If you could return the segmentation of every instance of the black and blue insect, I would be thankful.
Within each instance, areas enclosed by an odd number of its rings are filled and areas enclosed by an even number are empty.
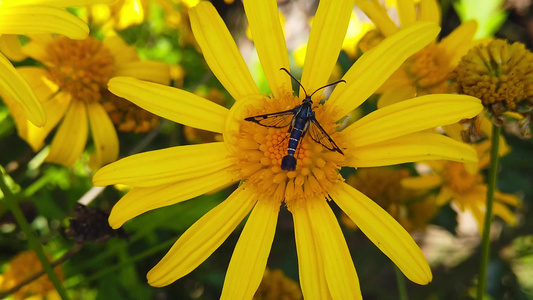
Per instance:
[[[335,151],[341,154],[344,154],[315,118],[315,114],[313,110],[319,106],[314,106],[311,97],[317,92],[325,88],[346,81],[342,80],[334,82],[317,89],[310,96],[306,91],[299,81],[285,68],[280,68],[302,87],[306,97],[302,100],[302,104],[298,105],[292,109],[274,113],[259,115],[245,118],[246,121],[253,122],[265,127],[282,128],[290,126],[287,132],[289,136],[287,155],[282,158],[281,169],[291,171],[296,170],[297,161],[294,155],[301,141],[308,131],[310,136],[315,142],[320,144],[330,151]]]

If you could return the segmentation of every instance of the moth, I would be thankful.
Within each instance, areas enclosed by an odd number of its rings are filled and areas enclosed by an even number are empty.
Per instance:
[[[282,158],[281,169],[291,171],[296,170],[297,161],[294,155],[304,136],[309,132],[310,137],[317,143],[329,150],[344,154],[334,141],[322,127],[316,119],[314,111],[318,106],[313,106],[313,102],[311,98],[315,93],[325,88],[345,81],[341,80],[331,83],[319,88],[309,95],[299,81],[285,68],[280,68],[284,71],[301,87],[305,94],[305,98],[303,99],[301,104],[296,106],[292,109],[274,113],[264,114],[245,118],[245,121],[253,122],[265,127],[280,128],[289,127],[286,135],[290,135],[288,145],[287,154]]]

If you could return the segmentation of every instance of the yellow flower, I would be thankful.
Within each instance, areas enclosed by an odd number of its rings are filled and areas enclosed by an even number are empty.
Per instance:
[[[82,154],[87,140],[89,124],[96,150],[95,155],[90,159],[93,168],[116,160],[119,148],[117,135],[111,119],[106,111],[114,112],[111,105],[116,97],[107,90],[107,82],[112,76],[125,75],[165,84],[169,82],[169,68],[167,64],[150,61],[140,61],[134,47],[128,46],[117,36],[107,38],[103,42],[91,37],[84,40],[73,40],[62,37],[41,36],[33,38],[24,49],[29,56],[42,63],[45,67],[21,67],[16,69],[34,89],[48,116],[48,122],[44,127],[39,128],[26,121],[19,106],[7,96],[5,100],[16,122],[19,135],[36,151],[43,147],[45,139],[57,124],[61,123],[52,141],[49,154],[45,161],[72,166]],[[135,119],[134,116],[125,116],[126,120],[139,120],[138,126],[146,126],[141,119]]]
[[[166,255],[148,274],[148,283],[154,286],[165,286],[188,274],[212,254],[251,211],[233,254],[226,276],[221,299],[251,299],[260,283],[274,236],[280,206],[284,203],[293,215],[298,256],[300,282],[305,299],[362,299],[358,279],[345,239],[327,199],[332,199],[385,254],[413,281],[420,284],[427,284],[432,278],[431,271],[421,251],[407,232],[389,215],[370,199],[344,182],[338,171],[342,166],[353,167],[381,166],[428,159],[448,159],[460,161],[476,161],[475,152],[468,146],[441,135],[417,132],[477,114],[482,109],[478,99],[459,95],[432,95],[406,101],[374,112],[360,119],[340,132],[336,132],[336,122],[365,101],[404,60],[435,38],[439,30],[435,23],[419,23],[386,39],[372,51],[362,56],[342,78],[347,82],[338,85],[324,105],[318,105],[323,96],[314,94],[316,119],[346,155],[328,150],[305,135],[296,154],[297,162],[296,171],[281,170],[280,162],[287,149],[286,128],[268,128],[246,121],[246,117],[292,109],[303,100],[293,95],[290,77],[279,68],[289,68],[289,61],[275,0],[257,1],[245,0],[244,6],[255,44],[272,95],[266,96],[260,93],[231,35],[213,6],[208,2],[202,2],[190,10],[192,29],[204,56],[213,73],[236,102],[229,110],[189,92],[125,77],[112,78],[109,83],[110,91],[156,114],[182,124],[222,134],[224,141],[195,145],[181,146],[134,155],[104,167],[95,174],[93,181],[98,187],[122,182],[134,188],[114,206],[108,221],[113,228],[118,228],[128,220],[149,210],[181,202],[236,182],[242,183],[229,197],[201,218],[182,235]],[[352,1],[321,1],[310,34],[301,83],[307,91],[313,91],[325,85],[338,57],[353,5]]]
[[[472,40],[477,28],[477,23],[472,20],[461,25],[445,38],[438,42],[434,42],[416,53],[405,62],[377,92],[382,94],[378,102],[378,108],[410,98],[423,95],[448,92],[447,82],[449,75],[457,65],[461,57],[466,54],[468,50],[472,45]],[[364,0],[356,0],[356,5],[360,7],[375,24],[378,32],[372,32],[364,39],[369,45],[365,48],[370,48],[384,38],[417,21],[431,21],[440,24],[440,8],[435,0],[423,0],[416,6],[413,1],[403,0],[397,0],[397,10],[401,26],[397,27],[387,14],[385,7],[376,1]]]
[[[83,5],[105,2],[109,2],[112,0],[80,0],[64,1],[42,0],[2,0],[0,4],[0,43],[2,52],[7,51],[6,55],[17,60],[25,58],[19,52],[20,44],[16,35],[24,35],[48,33],[58,33],[73,39],[83,39],[89,34],[89,28],[83,21],[66,11],[64,7]],[[21,105],[27,119],[38,127],[44,126],[46,122],[46,116],[42,106],[34,94],[30,86],[16,70],[8,59],[0,52],[0,97],[11,97]]]
[[[42,265],[34,251],[26,251],[18,254],[12,259],[10,260],[9,265],[5,273],[0,278],[0,292],[6,291],[14,287],[23,281],[43,270]],[[54,286],[47,276],[45,275],[23,286],[19,290],[12,294],[15,299],[58,299],[60,298]],[[63,279],[63,271],[61,265],[54,267],[54,271],[62,281]]]
[[[402,185],[408,188],[427,191],[438,188],[439,192],[436,197],[437,205],[444,205],[452,201],[462,211],[467,211],[471,212],[478,224],[479,228],[483,228],[486,202],[487,185],[481,171],[488,166],[490,155],[490,142],[486,141],[475,145],[475,147],[478,153],[479,163],[473,164],[466,164],[457,162],[441,161],[425,162],[434,173],[427,174],[417,177],[413,177],[407,178],[402,181]],[[516,220],[513,214],[507,206],[517,206],[521,203],[516,196],[496,191],[493,205],[494,213],[510,225],[514,225]]]
[[[103,30],[121,30],[133,25],[142,23],[148,13],[149,4],[147,0],[116,0],[110,4],[104,5],[93,5],[88,8],[89,15],[88,17],[92,25],[101,26]]]

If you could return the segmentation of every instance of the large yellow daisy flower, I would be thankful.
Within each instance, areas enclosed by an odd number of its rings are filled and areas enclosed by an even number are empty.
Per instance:
[[[287,128],[269,128],[245,121],[246,117],[292,109],[304,99],[293,96],[290,77],[279,69],[289,67],[289,60],[275,0],[262,1],[246,0],[244,6],[261,63],[272,92],[271,96],[262,95],[258,90],[235,43],[220,16],[209,2],[202,2],[190,10],[193,32],[212,71],[236,102],[229,110],[210,101],[182,90],[124,77],[112,78],[109,83],[110,91],[154,113],[182,124],[223,134],[224,141],[197,145],[181,146],[134,155],[104,167],[94,175],[93,181],[98,187],[121,182],[134,188],[114,206],[109,218],[110,226],[117,228],[130,219],[149,210],[181,202],[236,182],[242,183],[229,197],[201,218],[182,235],[166,255],[147,275],[149,284],[156,286],[167,285],[191,272],[216,250],[244,218],[250,213],[235,249],[227,271],[221,299],[251,299],[261,280],[274,236],[278,213],[283,202],[293,215],[298,256],[300,282],[305,299],[362,299],[358,279],[343,233],[327,200],[332,199],[383,252],[414,282],[426,285],[432,278],[430,268],[420,249],[406,231],[388,214],[369,198],[344,182],[338,171],[342,166],[355,167],[380,166],[429,159],[448,159],[460,161],[476,161],[475,152],[468,146],[438,134],[416,132],[478,114],[482,108],[477,98],[457,95],[431,95],[402,102],[374,112],[337,133],[335,122],[364,102],[403,61],[435,38],[439,30],[435,23],[419,23],[384,40],[378,47],[362,56],[342,78],[347,82],[338,85],[324,105],[318,104],[322,96],[315,94],[315,117],[345,154],[333,152],[305,136],[296,151],[297,165],[294,171],[282,170],[280,163],[287,150]],[[310,35],[301,83],[307,91],[312,91],[326,84],[337,59],[348,24],[353,1],[320,1]]]
[[[462,56],[466,54],[472,45],[472,40],[477,28],[477,23],[473,21],[467,21],[457,28],[445,38],[439,41],[435,41],[417,52],[402,65],[377,92],[382,94],[378,103],[378,108],[410,98],[430,94],[448,92],[447,81],[450,74],[455,68]],[[365,39],[368,44],[377,44],[380,40],[417,21],[429,21],[440,24],[440,9],[436,0],[421,0],[419,4],[415,4],[412,0],[398,0],[396,4],[400,25],[396,25],[388,15],[385,6],[380,4],[376,1],[366,0],[356,0],[356,4],[370,18],[377,28],[376,32],[369,33]],[[372,47],[367,44],[366,48]]]
[[[18,50],[20,46],[18,39],[14,35],[21,35],[51,33],[57,33],[73,39],[84,39],[89,33],[89,27],[80,19],[66,11],[63,7],[78,6],[105,2],[109,2],[113,0],[72,0],[68,1],[54,0],[2,0],[0,4],[0,39],[1,49],[8,52],[8,56],[17,59],[23,59]],[[28,120],[37,126],[41,127],[45,125],[46,117],[44,110],[30,87],[16,70],[8,59],[0,53],[0,96],[4,97],[9,96],[16,100],[21,106]]]
[[[113,36],[101,41],[91,37],[84,40],[73,40],[63,37],[55,37],[40,35],[35,37],[23,48],[29,56],[42,63],[46,67],[21,67],[16,69],[32,87],[48,115],[48,121],[44,127],[39,128],[28,122],[17,103],[6,97],[6,102],[15,120],[19,136],[28,142],[35,152],[44,146],[45,139],[58,123],[61,123],[52,141],[46,161],[71,166],[76,162],[85,148],[90,125],[96,152],[90,162],[93,168],[117,160],[119,148],[117,134],[112,121],[106,109],[112,106],[108,103],[117,97],[107,91],[107,82],[111,77],[119,75],[131,76],[164,84],[168,84],[170,80],[169,65],[152,61],[142,61],[138,58],[135,48],[126,44],[119,36]]]

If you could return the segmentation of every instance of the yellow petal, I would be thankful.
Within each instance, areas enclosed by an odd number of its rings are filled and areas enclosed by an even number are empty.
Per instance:
[[[417,177],[410,177],[402,179],[401,182],[402,187],[410,189],[425,190],[437,188],[438,186],[442,185],[443,180],[442,177],[436,174],[427,174]]]
[[[0,89],[3,97],[11,97],[17,101],[21,106],[28,120],[37,126],[41,127],[45,125],[46,119],[45,111],[29,85],[6,58],[0,53]]]
[[[337,119],[339,119],[357,107],[376,91],[405,60],[431,42],[437,35],[440,29],[435,23],[423,22],[418,22],[387,38],[371,50],[362,55],[352,66],[344,76],[345,84],[341,84],[336,86],[327,103],[336,106],[338,110]]]
[[[308,202],[309,206],[308,211],[309,217],[318,248],[321,253],[324,265],[324,270],[329,290],[333,299],[362,299],[359,283],[355,268],[343,234],[335,216],[328,204],[324,199],[315,199]]]
[[[365,13],[374,24],[379,31],[386,37],[398,32],[398,28],[393,21],[389,17],[385,8],[376,1],[362,0],[355,0],[355,4]]]
[[[482,234],[484,229],[485,209],[484,205],[483,208],[479,205],[477,205],[481,203],[476,200],[481,200],[481,196],[480,199],[474,200],[466,199],[468,200],[461,201],[464,205],[464,209],[470,211],[474,217],[476,222],[478,224],[478,228],[481,235]],[[470,201],[474,201],[475,202],[470,202]]]
[[[477,22],[473,19],[462,24],[454,30],[446,37],[440,41],[439,46],[445,49],[445,51],[452,61],[450,63],[451,66],[457,65],[459,61],[469,50],[473,46],[472,41],[477,29]]]
[[[461,123],[453,123],[448,125],[442,126],[442,128],[445,134],[450,137],[456,139],[454,140],[462,141],[462,134],[461,132],[465,129]]]
[[[192,30],[197,41],[201,49],[205,59],[211,70],[225,88],[232,96],[236,100],[249,95],[258,94],[259,92],[243,59],[232,37],[223,21],[216,10],[210,2],[202,1],[197,5],[189,10],[189,14]]]
[[[413,98],[416,94],[416,88],[412,85],[401,85],[389,88],[384,91],[380,97],[377,104],[378,108],[382,108],[389,105],[409,99]]]
[[[307,213],[306,209],[303,205],[291,207],[291,212],[293,216],[296,246],[297,250],[299,271],[299,279],[304,299],[314,300],[331,299],[325,276],[322,257],[316,243],[316,238],[311,226],[312,221]]]
[[[403,135],[457,122],[463,119],[470,118],[477,115],[483,108],[479,99],[469,96],[463,95],[441,94],[432,94],[403,101],[377,110],[360,119],[353,124],[346,128],[343,132],[351,137],[354,145],[363,146],[379,142],[398,137]]]
[[[167,285],[184,276],[191,272],[214,252],[226,239],[229,235],[252,209],[256,201],[256,195],[250,188],[246,189],[244,185],[238,189],[224,201],[206,214],[191,226],[179,239],[157,265],[148,272],[147,276],[149,285],[158,287]]]
[[[73,166],[84,150],[87,139],[88,131],[87,111],[85,102],[81,101],[72,101],[69,109],[64,119],[55,135],[51,145],[49,154],[45,161],[60,164],[66,166]]]
[[[152,187],[148,187],[134,188],[118,201],[113,208],[110,214],[109,223],[115,229],[120,227],[129,220],[141,214],[151,210],[185,201],[212,191],[239,180],[236,176],[230,176],[228,170],[227,169],[216,171],[206,175],[178,181],[174,183]]]
[[[114,163],[105,166],[96,173],[93,178],[94,185],[99,186],[109,185],[118,183],[136,187],[147,187],[160,185],[202,176],[224,169],[234,164],[234,160],[230,158],[223,142],[209,143],[174,147],[137,154],[126,157]]]
[[[511,194],[503,193],[499,191],[495,191],[495,199],[501,202],[515,207],[520,206],[521,203],[519,199],[516,195]]]
[[[103,42],[105,46],[111,53],[114,59],[115,64],[119,70],[125,65],[134,62],[140,61],[135,46],[129,45],[119,36],[112,36],[104,38]]]
[[[61,34],[72,39],[85,39],[89,33],[89,29],[87,25],[84,21],[73,15],[64,9],[56,7],[37,5],[29,6],[3,6],[0,10],[0,34],[18,34],[22,35],[35,34],[46,34],[50,33]]]
[[[0,36],[0,53],[3,53],[9,60],[14,61],[20,61],[24,60],[27,56],[23,53],[21,45],[19,39],[17,35],[12,35],[7,34]]]
[[[281,93],[292,90],[291,78],[279,69],[284,68],[289,69],[289,62],[285,40],[282,28],[280,23],[278,9],[276,1],[267,1],[245,0],[243,3],[255,46],[266,78],[269,84],[271,90],[276,97],[281,96]]]
[[[237,243],[231,258],[224,282],[222,293],[220,299],[252,299],[263,277],[267,262],[268,257],[274,237],[279,209],[279,203],[268,201],[258,201],[249,217]]]
[[[338,188],[332,189],[331,197],[338,205],[360,229],[378,248],[394,262],[407,278],[416,283],[421,284],[428,284],[432,279],[431,270],[423,253],[409,234],[401,225],[376,203],[352,187],[345,183],[339,183]]]
[[[494,215],[499,217],[511,226],[517,225],[516,224],[516,218],[512,211],[506,206],[498,202],[494,202],[493,205],[493,209]]]
[[[184,125],[219,133],[223,131],[228,110],[220,105],[191,93],[178,89],[129,77],[113,77],[108,84],[109,90],[114,94],[130,101],[144,109],[162,117]]]
[[[28,122],[25,131],[24,136],[20,136],[25,139],[35,152],[42,148],[44,145],[46,138],[50,133],[64,117],[70,105],[70,96],[66,93],[60,93],[48,101],[44,102],[43,105],[47,115],[47,121],[45,126],[39,128]]]
[[[47,50],[49,43],[54,42],[54,37],[51,35],[46,35],[41,34],[37,35],[31,35],[30,38],[31,39],[23,48],[23,53],[35,60],[43,62],[49,60],[49,54]]]
[[[44,147],[44,140],[52,130],[63,117],[70,102],[68,98],[66,100],[65,93],[57,93],[58,87],[46,79],[46,70],[42,68],[30,67],[21,67],[16,70],[30,86],[41,103],[47,118],[45,126],[41,127],[37,127],[30,122],[28,120],[21,105],[17,102],[12,97],[5,95],[3,99],[10,111],[16,124],[19,136],[27,142],[35,152]]]
[[[152,61],[138,61],[134,62],[131,62],[123,65],[115,72],[114,76],[123,76],[132,77],[138,79],[162,84],[167,86],[170,82],[170,66],[164,62]]]
[[[328,1],[320,1],[318,7],[311,30],[308,42],[306,56],[301,81],[302,84],[309,94],[317,89],[325,85],[329,79],[339,55],[347,30],[354,3],[354,0],[330,0]]]
[[[414,0],[397,0],[397,6],[398,16],[400,20],[401,27],[404,28],[410,25],[415,22],[417,18],[416,13],[415,7]]]
[[[91,158],[92,168],[94,169],[114,161],[118,158],[119,150],[119,143],[117,133],[111,120],[104,108],[97,102],[88,103],[87,105],[89,120],[91,128],[92,138],[95,145],[96,154]]]
[[[410,134],[360,147],[355,146],[347,157],[345,163],[347,166],[358,167],[370,167],[385,166],[418,161],[439,160],[443,159],[461,162],[475,162],[478,160],[476,151],[471,146],[442,135],[434,133],[413,133]]]
[[[418,20],[421,21],[429,21],[434,22],[438,24],[441,24],[441,11],[439,5],[436,0],[421,0],[419,4],[419,16]]]
[[[146,3],[149,1],[141,0],[128,0],[121,2],[123,3],[120,9],[117,13],[117,22],[114,28],[121,30],[136,24],[141,24],[144,19],[144,7],[148,8],[149,3]]]
[[[451,200],[452,200],[455,195],[453,191],[449,188],[447,186],[443,186],[440,191],[436,198],[435,203],[440,206],[442,206],[446,204]]]

